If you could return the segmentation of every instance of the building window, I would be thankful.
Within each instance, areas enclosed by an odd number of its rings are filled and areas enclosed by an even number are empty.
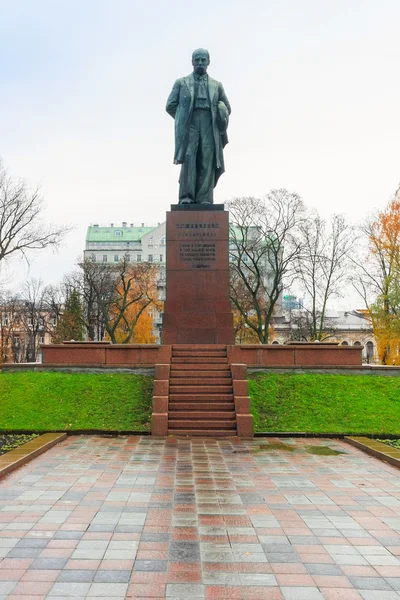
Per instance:
[[[148,262],[151,262],[149,263],[153,262],[153,254],[149,254],[148,257]]]
[[[115,254],[117,255],[114,255],[114,262],[119,262],[119,255]]]
[[[125,257],[126,262],[130,262],[130,255],[128,254],[126,254]]]
[[[159,239],[161,240],[159,241],[160,245],[165,245],[166,241],[166,237],[165,235]]]
[[[107,255],[103,255],[103,262],[107,262]]]
[[[160,254],[160,262],[163,262],[163,256],[164,255]]]
[[[152,246],[153,244],[153,237],[150,237],[148,243],[149,246]]]
[[[275,341],[272,342],[273,345],[279,345],[279,342],[275,340]]]
[[[115,230],[114,235],[119,237],[123,235],[123,232],[120,230]]]
[[[137,256],[137,262],[141,262],[141,256],[139,253]]]
[[[359,346],[362,344],[358,341],[355,341],[354,344],[354,346]]]
[[[9,316],[5,315],[3,317],[3,325],[6,326],[7,326],[9,322],[8,317]]]
[[[93,261],[95,264],[96,260],[96,256],[97,255],[93,254],[91,256],[92,263]]]
[[[42,334],[40,337],[39,335],[39,342],[40,344],[44,344],[45,342],[45,338]]]
[[[342,341],[341,345],[344,346],[348,346],[348,342],[346,341]]]

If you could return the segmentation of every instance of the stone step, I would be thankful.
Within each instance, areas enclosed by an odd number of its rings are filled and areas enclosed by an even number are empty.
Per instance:
[[[195,429],[203,429],[207,430],[208,429],[212,430],[217,429],[222,430],[226,429],[229,430],[236,429],[236,421],[214,420],[216,421],[200,420],[180,419],[182,420],[168,420],[168,429]]]
[[[205,385],[212,386],[224,386],[231,385],[232,383],[231,377],[210,377],[204,378],[195,376],[190,378],[183,377],[183,378],[178,377],[170,378],[170,386],[180,386],[178,385],[186,386],[184,385],[196,386],[200,385],[201,386]]]
[[[169,402],[169,411],[200,411],[198,410],[213,412],[230,412],[235,410],[235,406],[233,402],[217,402],[213,403],[207,402],[196,402],[181,401],[177,402]]]
[[[223,430],[225,429],[217,430],[212,430],[212,434],[209,429],[198,430],[186,429],[168,429],[168,435],[181,436],[187,436],[194,437],[192,436],[208,438],[209,437],[215,438],[216,437],[230,437],[237,436],[237,432],[236,428],[232,430]]]
[[[223,371],[211,370],[205,370],[201,371],[197,370],[192,371],[190,370],[185,370],[178,369],[170,371],[170,379],[181,378],[218,378],[231,379],[231,374],[230,370]]]
[[[181,393],[177,394],[169,393],[169,402],[182,402],[205,403],[212,403],[216,402],[221,403],[223,402],[230,403],[234,402],[234,398],[233,393],[223,394],[208,393],[198,394],[199,393],[192,394],[188,393],[184,394]]]
[[[183,364],[199,364],[206,365],[208,362],[212,364],[227,364],[228,362],[227,357],[212,357],[208,358],[204,357],[171,357],[171,363],[174,364],[178,363]]]
[[[235,421],[235,411],[224,411],[216,412],[198,411],[198,408],[197,411],[179,410],[172,411],[172,410],[169,411],[168,418],[169,422],[177,420],[181,421],[182,419],[201,421],[212,421],[212,422],[216,420],[220,421]]]
[[[227,351],[211,350],[206,350],[202,351],[198,350],[191,351],[187,350],[181,350],[179,351],[172,351],[172,357],[203,357],[207,358],[214,357],[227,357]]]
[[[172,344],[172,351],[187,350],[227,350],[227,346],[222,344]]]
[[[169,394],[186,394],[184,395],[191,394],[233,394],[233,386],[221,385],[171,385],[170,383],[169,390]]]
[[[183,363],[171,363],[171,374],[176,371],[180,370],[186,372],[191,370],[196,371],[211,371],[230,372],[230,364],[222,364],[218,363],[216,364],[212,363],[187,363],[189,364]]]

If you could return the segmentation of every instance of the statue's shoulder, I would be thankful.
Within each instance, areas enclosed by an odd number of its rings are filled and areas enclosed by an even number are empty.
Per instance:
[[[208,75],[209,81],[210,83],[216,87],[223,87],[221,82],[212,78]]]

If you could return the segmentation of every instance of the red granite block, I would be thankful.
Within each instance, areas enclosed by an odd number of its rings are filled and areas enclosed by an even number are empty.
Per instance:
[[[167,413],[168,411],[168,397],[167,395],[165,396],[153,396],[153,413]]]
[[[235,380],[245,380],[247,377],[247,366],[244,364],[235,364],[231,363],[231,368],[232,378]]]
[[[155,377],[154,375],[155,380],[168,380],[170,375],[170,364],[156,364],[155,367]]]
[[[235,396],[248,396],[248,381],[246,380],[233,380],[233,392]]]
[[[124,364],[135,365],[140,363],[140,349],[138,345],[133,346],[129,345],[113,345],[110,347],[106,348],[105,353],[106,364]]]
[[[155,380],[154,382],[154,386],[153,395],[156,396],[168,396],[169,388],[169,381],[167,380]]]
[[[253,437],[254,433],[253,416],[250,414],[237,414],[236,417],[237,428],[237,432],[239,437]]]
[[[250,414],[251,410],[251,401],[250,397],[246,396],[240,397],[242,396],[235,396],[235,400],[234,398],[236,413],[239,414]]]
[[[157,436],[162,437],[168,435],[168,413],[154,413],[153,411],[151,422],[151,432],[153,436]]]

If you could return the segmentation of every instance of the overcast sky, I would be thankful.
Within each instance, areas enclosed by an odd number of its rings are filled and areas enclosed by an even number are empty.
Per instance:
[[[173,120],[165,113],[165,102],[175,79],[191,72],[191,52],[200,45],[211,51],[210,75],[223,83],[232,107],[228,145],[225,150],[226,171],[216,189],[215,202],[223,202],[235,196],[263,195],[272,187],[284,187],[301,195],[307,205],[318,208],[324,215],[340,211],[355,220],[376,207],[382,208],[400,183],[400,37],[400,0],[228,0],[193,2],[174,0],[0,0],[0,155],[12,176],[25,178],[32,186],[39,184],[46,203],[46,221],[76,225],[57,255],[43,251],[35,256],[29,271],[15,261],[8,273],[15,285],[28,276],[42,277],[45,282],[55,282],[72,269],[83,247],[88,223],[157,222],[165,220],[165,211],[177,200],[179,167],[173,165]]]

